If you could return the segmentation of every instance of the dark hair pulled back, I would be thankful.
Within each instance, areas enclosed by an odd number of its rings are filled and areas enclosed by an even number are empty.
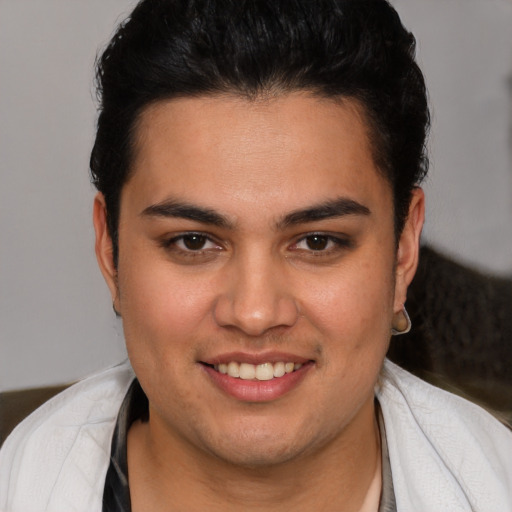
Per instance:
[[[139,115],[149,104],[166,99],[223,93],[236,94],[250,99],[266,94],[281,94],[302,90],[330,98],[349,98],[357,100],[364,109],[376,165],[391,184],[394,197],[395,233],[400,234],[407,216],[412,190],[423,179],[428,167],[425,145],[429,124],[429,114],[423,76],[415,61],[415,38],[402,25],[398,15],[386,0],[143,0],[120,26],[97,63],[97,81],[100,106],[96,138],[90,161],[92,181],[106,199],[108,228],[114,244],[114,260],[117,265],[118,249],[117,244],[121,189],[130,176],[135,131]]]

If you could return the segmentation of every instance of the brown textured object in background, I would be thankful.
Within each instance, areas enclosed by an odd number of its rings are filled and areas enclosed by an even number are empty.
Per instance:
[[[407,334],[392,338],[388,357],[399,365],[431,383],[462,395],[494,411],[512,424],[512,278],[500,277],[485,274],[458,263],[428,247],[422,247],[418,271],[408,291],[407,308],[414,328]]]
[[[41,405],[55,395],[68,387],[68,385],[56,386],[4,392],[0,393],[0,445],[4,442],[7,436],[14,428],[22,420]]]

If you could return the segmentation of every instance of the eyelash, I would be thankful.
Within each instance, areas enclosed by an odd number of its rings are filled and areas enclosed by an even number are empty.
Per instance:
[[[166,239],[161,242],[161,246],[165,249],[179,254],[183,256],[192,258],[205,255],[207,253],[221,251],[221,246],[208,234],[200,232],[186,232],[168,239]],[[191,238],[194,237],[199,237],[205,239],[205,242],[214,244],[216,248],[200,249],[195,250],[181,247],[177,245],[180,241],[182,242],[187,238]]]
[[[315,232],[313,233],[309,233],[301,237],[293,244],[292,249],[294,251],[302,251],[314,257],[328,257],[345,249],[349,249],[353,247],[353,243],[351,239],[344,237],[336,236],[321,232]],[[303,242],[307,243],[308,239],[311,239],[315,237],[325,239],[328,245],[332,244],[326,248],[317,250],[310,248],[306,248],[302,249],[296,246]]]
[[[289,248],[292,252],[299,252],[315,258],[328,257],[338,253],[345,249],[349,249],[353,247],[353,242],[349,238],[331,235],[323,232],[314,232],[303,235],[292,244]],[[222,250],[222,246],[217,242],[208,234],[200,232],[186,232],[168,239],[163,240],[160,244],[165,250],[170,251],[183,257],[192,258],[202,257]],[[178,244],[188,238],[198,237],[204,240],[207,245],[209,243],[215,246],[207,249],[199,248],[196,250],[184,247],[179,247]],[[305,248],[298,248],[299,244],[304,243],[308,243],[308,239],[312,239],[316,237],[322,239],[326,242],[327,247],[319,249]]]

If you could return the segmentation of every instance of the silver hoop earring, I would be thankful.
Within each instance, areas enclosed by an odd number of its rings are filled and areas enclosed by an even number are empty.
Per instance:
[[[405,334],[409,332],[412,327],[412,323],[405,307],[405,305],[398,314],[399,315],[398,319],[396,318],[391,330],[391,334],[395,336]]]
[[[120,319],[121,315],[117,309],[116,310],[115,303],[112,303],[112,307],[115,314],[118,319],[119,317]]]

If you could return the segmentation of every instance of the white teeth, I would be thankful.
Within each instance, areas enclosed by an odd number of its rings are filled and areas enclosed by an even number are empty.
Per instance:
[[[237,378],[240,377],[240,367],[238,363],[233,361],[228,364],[227,369],[227,373],[229,376]]]
[[[273,366],[271,363],[263,363],[265,364],[261,364],[256,367],[255,376],[257,380],[269,380],[273,379],[274,375]]]
[[[254,365],[246,363],[241,363],[240,365],[240,369],[239,374],[240,378],[244,380],[251,380],[255,378],[256,376],[256,368]]]
[[[274,364],[273,373],[274,377],[281,377],[285,375],[285,366],[284,362],[278,362]]]
[[[282,377],[287,374],[300,369],[303,365],[300,363],[286,362],[266,363],[255,365],[248,363],[239,363],[235,361],[232,361],[227,364],[223,363],[215,365],[215,369],[222,374],[226,374],[234,378],[239,378],[245,380],[257,380],[264,381]]]

